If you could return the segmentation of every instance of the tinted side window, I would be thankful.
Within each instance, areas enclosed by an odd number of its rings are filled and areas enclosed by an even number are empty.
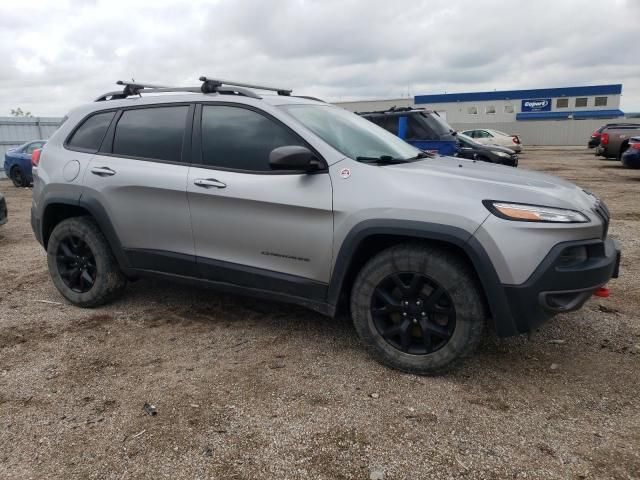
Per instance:
[[[113,155],[129,156],[168,161],[181,161],[182,146],[185,129],[186,117],[188,110],[188,106],[177,106],[173,107],[160,107],[140,109],[125,110],[117,124],[113,144]]]
[[[397,136],[398,134],[398,128],[399,116],[388,115],[384,117],[384,122],[381,126],[390,132]]]
[[[417,140],[431,140],[435,139],[435,135],[423,125],[419,119],[412,115],[407,118],[407,138]]]
[[[94,152],[98,151],[112,119],[116,112],[105,112],[93,115],[84,121],[84,123],[76,130],[68,144],[69,146]]]
[[[254,171],[270,171],[269,160],[269,155],[272,150],[278,147],[292,145],[305,146],[303,142],[283,126],[268,118],[256,112],[244,108],[224,106],[210,106],[204,105],[202,111],[202,162],[206,165],[234,169]]]

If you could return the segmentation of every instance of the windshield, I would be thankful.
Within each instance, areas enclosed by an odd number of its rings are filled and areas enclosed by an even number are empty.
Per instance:
[[[346,156],[355,159],[366,157],[374,158],[386,156],[396,159],[409,159],[419,155],[423,152],[415,148],[389,132],[369,121],[355,114],[338,107],[327,105],[282,105],[283,109],[334,148]]]
[[[433,131],[439,135],[443,135],[452,133],[454,131],[451,127],[440,115],[435,112],[431,113],[421,112],[421,116],[426,120],[424,120],[427,124]]]

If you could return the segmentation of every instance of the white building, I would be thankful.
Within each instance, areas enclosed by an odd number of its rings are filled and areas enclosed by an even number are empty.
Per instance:
[[[411,98],[338,103],[344,108],[354,111],[369,111],[382,110],[395,106],[416,106],[438,111],[458,131],[480,128],[490,128],[520,135],[525,145],[581,145],[586,143],[592,131],[612,119],[619,119],[625,115],[620,109],[621,84],[584,86],[503,91],[421,95]]]

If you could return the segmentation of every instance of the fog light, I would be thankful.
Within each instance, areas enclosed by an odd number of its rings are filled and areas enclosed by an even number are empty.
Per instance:
[[[580,264],[584,262],[588,259],[588,254],[586,246],[572,246],[574,247],[569,247],[564,250],[559,258],[558,262],[558,266],[565,268],[572,267]]]

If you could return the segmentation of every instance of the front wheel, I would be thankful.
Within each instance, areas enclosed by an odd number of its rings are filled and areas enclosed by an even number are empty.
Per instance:
[[[47,244],[47,253],[49,272],[54,284],[63,296],[73,304],[83,307],[94,307],[108,302],[120,294],[126,286],[126,278],[121,271],[106,239],[93,219],[89,217],[75,217],[61,221],[53,230]]]
[[[368,351],[375,359],[388,366],[413,374],[434,374],[443,373],[474,350],[482,338],[485,320],[482,294],[474,273],[462,258],[449,250],[424,244],[400,244],[384,250],[369,261],[358,274],[351,294],[351,313],[356,330]]]

